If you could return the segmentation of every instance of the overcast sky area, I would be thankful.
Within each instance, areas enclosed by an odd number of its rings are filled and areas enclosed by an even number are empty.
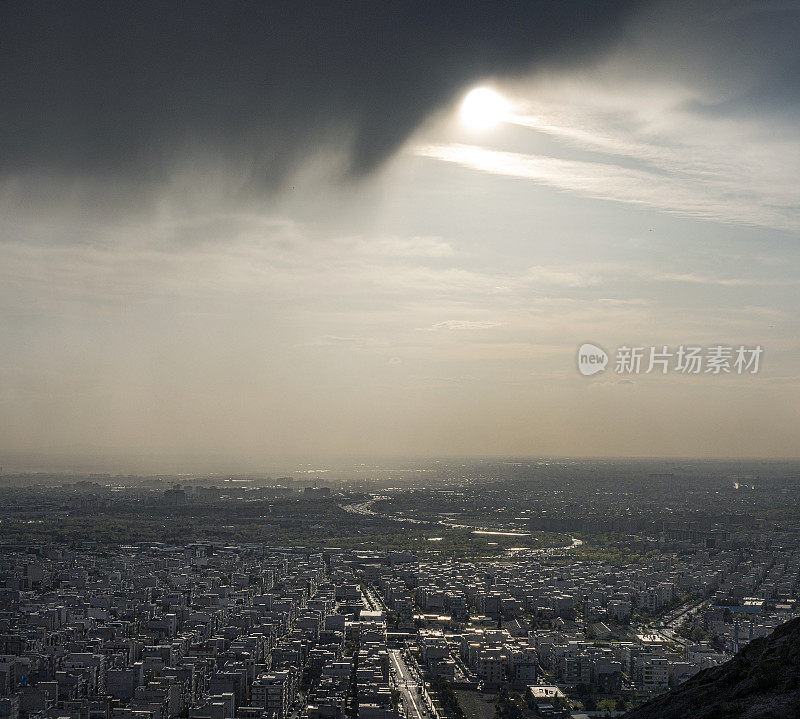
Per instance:
[[[551,456],[800,457],[800,114],[800,2],[551,2],[513,3],[2,3],[0,17],[0,461],[7,469],[83,468],[101,471],[267,471],[285,458],[490,455]],[[714,375],[578,373],[575,352],[586,341],[613,353],[620,346],[763,346],[759,373]],[[475,87],[491,88],[504,103],[502,119],[477,128],[461,111],[462,98]]]

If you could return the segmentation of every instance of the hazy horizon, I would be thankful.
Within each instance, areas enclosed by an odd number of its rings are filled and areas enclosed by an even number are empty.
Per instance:
[[[733,475],[755,471],[759,468],[784,469],[791,472],[800,472],[800,458],[717,457],[659,457],[476,455],[447,456],[427,455],[362,455],[316,456],[304,455],[241,460],[233,460],[226,456],[196,455],[156,455],[135,450],[127,454],[110,454],[106,451],[96,457],[68,453],[30,456],[5,454],[0,457],[0,482],[5,477],[36,474],[79,478],[88,476],[133,477],[234,477],[267,478],[292,477],[297,481],[312,481],[373,480],[381,477],[383,473],[424,473],[446,468],[470,470],[482,466],[516,465],[539,469],[577,467],[604,469],[610,467],[646,468],[684,472],[718,470]]]

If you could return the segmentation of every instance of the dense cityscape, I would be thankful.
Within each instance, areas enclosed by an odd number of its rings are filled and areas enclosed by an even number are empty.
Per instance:
[[[410,471],[388,467],[281,477],[120,477],[105,475],[3,475],[0,493],[0,718],[7,719],[478,719],[619,715],[706,669],[724,663],[749,643],[799,614],[800,516],[797,463],[574,462],[542,461],[431,463]]]

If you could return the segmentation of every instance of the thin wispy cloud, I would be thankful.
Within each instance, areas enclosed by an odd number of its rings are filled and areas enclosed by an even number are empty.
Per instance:
[[[388,257],[414,257],[437,258],[450,257],[454,255],[454,249],[452,244],[438,237],[415,236],[406,238],[401,237],[383,238],[363,238],[358,241],[358,247],[364,254]]]
[[[590,198],[642,205],[666,212],[721,222],[732,222],[790,230],[800,229],[800,218],[797,214],[761,204],[742,187],[733,193],[730,187],[699,177],[678,177],[640,170],[604,162],[590,162],[558,158],[550,156],[501,151],[472,145],[454,143],[425,145],[415,148],[416,155],[454,164],[484,173],[527,180]]]
[[[760,287],[775,286],[783,284],[788,284],[784,281],[772,280],[762,280],[754,278],[732,278],[716,277],[687,273],[664,273],[654,275],[653,279],[658,281],[707,285],[713,285],[727,287]],[[798,282],[794,281],[790,284],[795,284]]]
[[[422,331],[453,331],[476,330],[485,330],[494,328],[500,326],[502,323],[491,321],[478,321],[458,320],[452,319],[437,323],[429,327],[419,328]]]
[[[596,272],[583,267],[567,268],[556,266],[552,267],[544,266],[531,266],[522,277],[523,281],[528,281],[536,285],[549,286],[558,286],[572,288],[594,285],[600,282],[600,278]]]

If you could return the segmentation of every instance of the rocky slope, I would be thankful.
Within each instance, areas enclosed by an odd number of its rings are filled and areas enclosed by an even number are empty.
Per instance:
[[[754,640],[728,662],[720,666],[704,670],[670,692],[655,699],[626,714],[623,719],[724,719],[736,717],[743,719],[777,719],[800,718],[800,617],[780,626],[769,636]]]

